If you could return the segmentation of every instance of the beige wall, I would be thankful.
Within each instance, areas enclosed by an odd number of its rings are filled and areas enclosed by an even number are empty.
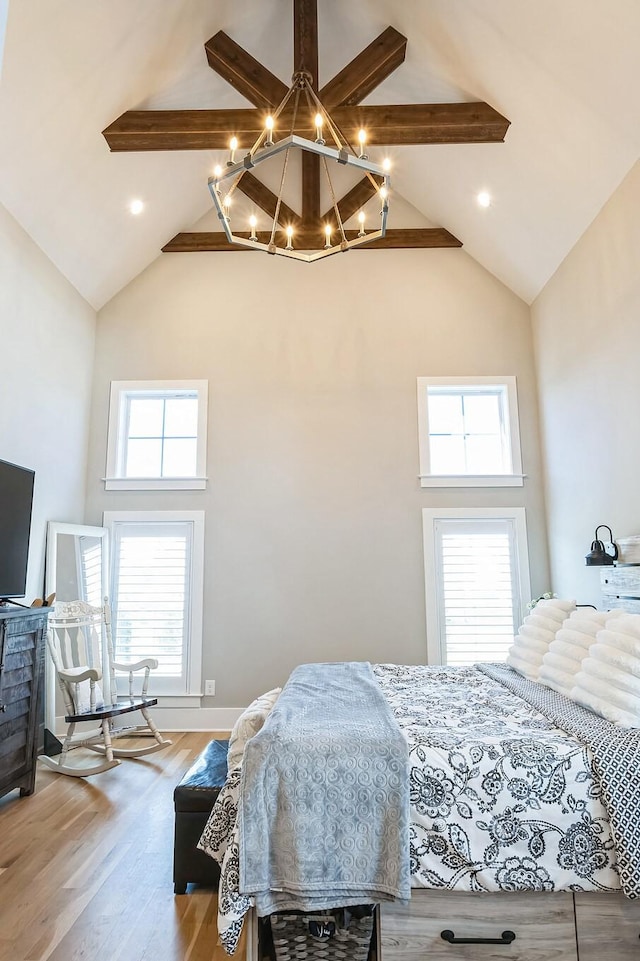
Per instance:
[[[2,362],[0,377],[0,458],[34,469],[36,475],[26,600],[42,595],[46,522],[52,520],[83,522],[90,397],[95,338],[95,312],[68,282],[0,204],[0,347]]]
[[[217,680],[217,695],[209,707],[238,706],[284,679],[295,663],[321,659],[424,662],[426,653],[421,518],[422,506],[527,506],[534,591],[548,588],[533,360],[529,308],[462,251],[354,251],[311,266],[249,253],[163,255],[99,313],[88,483],[88,523],[100,523],[103,509],[206,509],[204,677]],[[446,492],[421,490],[418,483],[416,377],[431,374],[515,374],[518,380],[526,487],[515,489]],[[152,493],[103,492],[109,382],[113,379],[183,378],[209,379],[209,486],[206,492]]]
[[[1,78],[2,70],[3,58],[8,8],[8,0],[0,0],[0,76]]]
[[[599,603],[599,568],[586,568],[584,561],[596,524],[607,523],[618,537],[640,533],[640,502],[638,492],[640,461],[640,380],[638,369],[640,342],[640,166],[638,162],[537,299],[531,311],[535,335],[546,468],[549,539],[553,587],[559,594],[576,596],[579,601]]]

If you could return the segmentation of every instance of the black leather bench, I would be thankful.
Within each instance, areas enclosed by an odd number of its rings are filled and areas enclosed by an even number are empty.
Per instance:
[[[205,748],[174,790],[175,825],[173,878],[175,894],[185,894],[188,882],[218,886],[220,872],[217,863],[196,846],[227,775],[227,755],[229,742],[225,740],[213,740]]]

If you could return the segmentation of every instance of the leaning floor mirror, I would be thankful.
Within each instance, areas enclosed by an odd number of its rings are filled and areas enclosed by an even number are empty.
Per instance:
[[[108,532],[105,528],[50,521],[48,525],[47,533],[45,595],[56,594],[56,603],[80,600],[97,607],[101,606],[104,598],[108,593]],[[47,655],[46,662],[45,727],[55,738],[56,722],[56,677],[51,659]]]

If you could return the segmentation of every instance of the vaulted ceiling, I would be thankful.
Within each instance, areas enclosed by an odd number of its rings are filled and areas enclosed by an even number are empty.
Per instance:
[[[466,251],[528,302],[533,300],[640,155],[640,3],[632,0],[496,0],[317,0],[320,89],[388,28],[408,39],[403,62],[398,49],[390,53],[392,70],[361,101],[364,106],[482,103],[511,122],[503,142],[414,143],[398,135],[372,143],[370,154],[391,155],[393,195],[389,226],[394,231],[442,229],[460,240]],[[10,0],[0,90],[0,200],[85,298],[98,309],[152,261],[166,245],[177,235],[219,231],[206,182],[215,165],[225,160],[228,151],[216,148],[112,151],[101,132],[130,111],[245,110],[254,105],[210,66],[205,44],[221,32],[254,57],[286,87],[290,82],[295,56],[291,0],[34,0]],[[133,218],[127,206],[134,197],[145,201],[144,213]],[[481,189],[492,195],[491,207],[481,209],[474,198]],[[206,253],[202,260],[230,255]]]

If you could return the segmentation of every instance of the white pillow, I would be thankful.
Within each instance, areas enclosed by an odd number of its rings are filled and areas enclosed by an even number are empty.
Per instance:
[[[597,633],[595,643],[590,647],[588,655],[583,661],[570,695],[576,701],[619,726],[635,728],[640,727],[640,616],[615,612],[606,622],[605,627]]]
[[[245,743],[261,729],[274,706],[281,692],[281,688],[276,688],[256,698],[242,714],[235,723],[230,736],[227,763],[229,773],[241,765]]]
[[[555,636],[543,658],[539,673],[540,682],[564,695],[569,696],[584,660],[588,656],[589,648],[594,642],[597,634],[611,616],[611,612],[596,611],[589,608],[578,608],[571,613]]]
[[[532,680],[538,680],[539,674],[543,659],[563,622],[576,607],[575,601],[565,601],[554,598],[541,600],[524,620],[506,658],[506,663],[520,674]]]

